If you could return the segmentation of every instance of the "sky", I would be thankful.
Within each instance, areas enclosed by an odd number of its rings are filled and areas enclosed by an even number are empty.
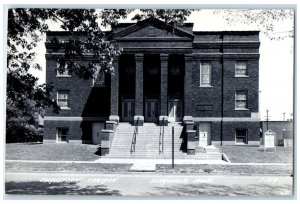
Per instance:
[[[261,43],[260,48],[259,86],[260,96],[260,112],[262,120],[266,119],[266,111],[269,110],[269,120],[277,120],[290,119],[293,112],[293,48],[293,38],[286,38],[283,40],[270,40],[261,31],[260,36]],[[212,11],[214,10],[206,9],[193,12],[191,16],[188,17],[187,22],[191,22],[194,23],[193,31],[205,31],[242,30],[260,30],[260,27],[256,24],[249,24],[238,23],[231,25],[226,21],[222,13],[217,14]],[[43,71],[33,71],[34,74],[39,77],[39,83],[45,83],[45,47],[42,41],[37,49],[39,49],[37,59],[43,67]],[[280,33],[287,30],[293,30],[294,25],[293,23],[293,19],[286,19],[286,20],[275,22],[274,33]],[[56,24],[51,24],[52,30],[59,30]],[[120,22],[130,22],[131,17],[127,19]]]

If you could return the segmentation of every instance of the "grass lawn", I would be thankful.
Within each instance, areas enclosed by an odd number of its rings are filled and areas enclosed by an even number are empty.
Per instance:
[[[63,161],[92,161],[101,157],[97,154],[99,146],[95,145],[81,144],[52,144],[30,143],[11,143],[6,145],[6,160],[40,160]]]
[[[6,162],[6,171],[17,172],[36,172],[34,171],[43,172],[48,172],[46,171],[53,172],[84,172],[91,173],[89,172],[105,173],[109,173],[118,172],[116,173],[128,172],[128,171],[132,165],[132,164],[113,164],[91,163],[46,163],[42,162],[38,163],[16,162]]]
[[[221,151],[226,154],[229,159],[232,163],[292,163],[293,161],[293,149],[291,148],[285,148],[281,146],[277,146],[275,150],[268,150],[264,151],[264,149],[260,147],[238,146],[220,146]]]

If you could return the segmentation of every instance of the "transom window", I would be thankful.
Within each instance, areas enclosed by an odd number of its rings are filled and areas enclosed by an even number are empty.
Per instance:
[[[62,72],[59,70],[60,66],[59,62],[58,64],[57,62],[57,77],[70,77],[70,75],[69,71],[67,67],[67,64],[65,64],[63,72]]]
[[[211,86],[211,64],[207,63],[201,63],[200,68],[200,86]]]
[[[236,144],[247,144],[247,131],[248,133],[247,129],[236,129]]]
[[[243,77],[244,76],[248,76],[247,65],[248,64],[244,61],[239,61],[241,62],[236,62],[235,65],[235,76],[239,77],[239,76]]]
[[[57,142],[67,142],[67,140],[69,129],[67,128],[57,128]]]
[[[58,105],[62,108],[68,108],[69,106],[69,91],[67,90],[60,90],[62,91],[58,91],[57,94],[57,101]]]
[[[244,91],[236,91],[235,96],[235,109],[247,109],[248,107],[248,92],[243,90]]]

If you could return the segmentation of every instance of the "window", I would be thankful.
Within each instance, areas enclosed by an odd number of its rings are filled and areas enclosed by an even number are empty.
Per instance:
[[[211,86],[211,65],[208,63],[202,63],[200,67],[200,86]]]
[[[248,107],[247,101],[248,95],[247,91],[236,91],[235,96],[235,109],[247,109]]]
[[[94,75],[93,80],[93,86],[96,87],[105,87],[105,73],[104,71],[100,71],[100,67],[98,66],[97,65],[97,70]]]
[[[66,63],[63,71],[62,73],[59,69],[60,67],[60,66],[59,62],[58,64],[57,62],[57,77],[70,77],[70,74],[68,68],[67,70],[67,65]]]
[[[236,129],[236,144],[247,144],[247,129]]]
[[[57,94],[57,102],[59,106],[63,109],[64,108],[68,108],[69,106],[69,91],[67,90],[61,90],[63,91],[59,91]]]
[[[57,142],[67,142],[67,138],[69,129],[67,128],[57,128]]]
[[[235,76],[239,77],[243,77],[248,76],[247,67],[247,66],[246,62],[236,62],[235,67]]]

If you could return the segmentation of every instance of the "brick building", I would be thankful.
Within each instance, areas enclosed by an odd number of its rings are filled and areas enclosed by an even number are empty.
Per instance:
[[[56,71],[57,65],[54,57],[60,54],[61,49],[57,49],[57,45],[50,42],[52,38],[56,37],[62,40],[68,39],[69,32],[47,32],[46,52],[46,82],[54,84],[53,98],[57,100],[62,109],[59,114],[52,113],[51,109],[46,109],[44,142],[70,142],[97,143],[95,138],[100,137],[102,129],[106,129],[112,120],[116,125],[126,122],[132,122],[138,118],[141,126],[164,119],[173,124],[183,121],[183,125],[191,123],[193,132],[191,137],[186,135],[191,153],[200,142],[209,145],[260,145],[259,93],[259,48],[260,44],[258,31],[237,31],[199,32],[193,31],[193,23],[187,23],[180,27],[174,28],[158,20],[147,20],[137,23],[127,23],[119,24],[113,34],[113,38],[123,50],[122,55],[114,61],[115,75],[99,74],[97,80],[84,81],[72,74],[65,73],[61,74]],[[90,60],[92,56],[87,54],[85,60]]]

